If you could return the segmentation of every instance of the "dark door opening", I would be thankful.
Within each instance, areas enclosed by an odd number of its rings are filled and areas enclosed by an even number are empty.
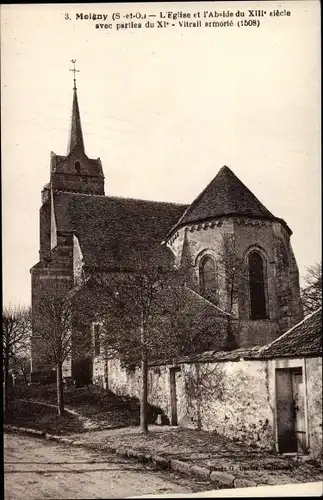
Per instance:
[[[306,447],[305,409],[304,390],[304,386],[302,368],[290,368],[288,369],[276,369],[276,398],[277,418],[278,440],[279,453],[306,453]]]
[[[177,411],[177,403],[176,382],[176,373],[180,372],[180,368],[176,367],[172,367],[169,371],[170,381],[170,391],[171,413],[171,425],[173,426],[177,426],[178,424]]]

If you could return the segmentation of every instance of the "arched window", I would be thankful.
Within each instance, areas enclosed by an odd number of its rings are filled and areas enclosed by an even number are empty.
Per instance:
[[[266,308],[265,284],[264,271],[264,262],[262,256],[256,250],[250,253],[248,262],[249,268],[249,276],[250,298],[250,307],[251,319],[255,320],[260,319],[264,319],[267,317]]]
[[[74,165],[75,167],[75,171],[78,173],[80,173],[80,162],[78,161],[76,161]]]
[[[210,256],[206,256],[201,260],[199,272],[200,290],[202,295],[209,300],[216,303],[217,301],[217,283],[216,268],[214,260]]]

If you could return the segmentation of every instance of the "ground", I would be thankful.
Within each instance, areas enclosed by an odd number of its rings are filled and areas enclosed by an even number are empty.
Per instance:
[[[62,418],[57,416],[57,407],[53,406],[56,394],[53,387],[26,387],[25,391],[17,387],[12,414],[6,423],[19,427],[26,427],[51,433],[58,437],[63,435],[84,448],[84,453],[93,453],[97,456],[110,457],[114,464],[119,453],[118,463],[125,463],[121,456],[136,457],[139,462],[138,454],[143,456],[145,462],[154,463],[157,455],[173,469],[170,477],[175,479],[175,472],[183,475],[180,480],[191,488],[195,487],[206,490],[214,488],[241,487],[268,485],[298,484],[316,481],[322,482],[322,463],[307,456],[282,456],[273,451],[264,450],[238,440],[229,439],[217,433],[176,427],[150,425],[148,435],[144,435],[140,432],[139,421],[139,404],[135,398],[124,398],[107,391],[93,387],[78,389],[73,388],[66,390],[67,406],[75,412]],[[198,466],[204,468],[204,472],[195,473],[202,479],[197,482],[190,468]],[[158,409],[150,407],[152,418]],[[119,449],[121,452],[111,456],[111,452]],[[155,474],[170,474],[165,472],[155,470]],[[75,447],[71,446],[70,454],[74,454]],[[17,399],[23,396],[28,400]],[[128,463],[132,466],[133,457]]]
[[[78,388],[67,386],[64,390],[64,398],[66,407],[74,409],[86,419],[90,419],[92,423],[91,428],[102,429],[126,426],[139,425],[140,404],[138,398],[127,396],[119,396],[108,390],[93,386]],[[57,403],[57,391],[56,384],[41,386],[31,386],[19,385],[15,386],[14,393],[15,398],[12,424],[28,426],[30,424],[26,420],[31,417],[33,422],[35,422],[35,416],[38,424],[37,428],[40,428],[60,434],[67,433],[71,427],[75,427],[75,432],[82,432],[81,423],[75,418],[73,422],[69,416],[63,425],[58,425],[58,420],[54,416],[50,416],[50,412],[42,411],[42,415],[38,414],[39,406],[35,409],[30,405],[25,409],[18,400],[21,398],[25,400],[38,401],[56,405]],[[148,412],[149,424],[154,422],[159,409],[153,406],[149,405]]]
[[[206,490],[205,484],[199,484],[189,479],[179,477],[173,473],[157,471],[150,467],[106,453],[102,454],[81,448],[75,448],[53,443],[40,439],[11,434],[5,434],[5,500],[21,500],[55,498],[71,498],[75,499],[98,498],[124,498],[128,496],[163,493],[187,493]]]
[[[240,479],[252,481],[262,485],[272,485],[292,483],[302,483],[310,481],[322,481],[322,466],[312,464],[311,461],[305,463],[292,457],[279,455],[275,452],[256,449],[241,442],[235,442],[219,434],[175,427],[165,426],[149,426],[149,432],[147,436],[142,435],[138,427],[133,427],[93,431],[79,434],[68,434],[71,439],[83,442],[85,446],[93,446],[97,450],[106,450],[111,446],[116,448],[123,447],[182,461],[195,465],[206,467],[215,471],[221,471],[229,473]]]

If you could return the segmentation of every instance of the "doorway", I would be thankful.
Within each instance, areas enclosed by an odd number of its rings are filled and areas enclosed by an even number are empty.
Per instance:
[[[169,369],[170,383],[170,392],[171,414],[171,426],[177,426],[178,424],[177,409],[177,401],[176,380],[176,374],[181,371],[180,367],[173,367]]]
[[[280,453],[306,453],[306,437],[305,414],[305,406],[304,387],[303,372],[301,367],[295,368],[286,368],[276,369],[276,398],[277,420],[278,442],[278,448]]]

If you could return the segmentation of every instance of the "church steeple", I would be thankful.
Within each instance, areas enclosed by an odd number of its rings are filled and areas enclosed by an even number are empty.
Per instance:
[[[73,100],[72,110],[71,125],[69,141],[67,154],[70,154],[77,145],[79,148],[80,152],[84,152],[84,145],[80,114],[78,102],[77,90],[76,83],[75,73],[80,71],[75,68],[75,64],[76,60],[75,59],[71,61],[74,66],[71,70],[74,74]]]
[[[70,134],[68,148],[66,156],[57,155],[53,153],[51,155],[51,175],[50,184],[53,191],[60,191],[96,195],[104,195],[104,177],[103,170],[100,158],[94,159],[89,158],[85,152],[78,100],[75,74],[79,71],[75,67],[75,60],[72,61],[74,68],[69,70],[74,73],[73,101]]]

